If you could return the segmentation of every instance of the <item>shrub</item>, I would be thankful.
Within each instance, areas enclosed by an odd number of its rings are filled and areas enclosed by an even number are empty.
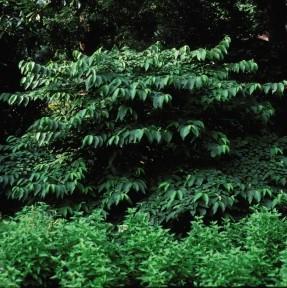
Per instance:
[[[241,151],[245,138],[232,145],[231,138],[235,130],[241,129],[243,137],[250,127],[250,118],[262,126],[274,113],[271,103],[264,99],[263,95],[275,94],[283,95],[286,82],[261,84],[237,80],[241,74],[256,72],[257,66],[253,60],[234,63],[223,63],[224,57],[230,44],[230,38],[226,37],[216,47],[209,50],[201,48],[192,52],[188,46],[177,49],[162,49],[159,42],[141,53],[127,48],[107,50],[99,49],[89,57],[76,52],[75,61],[53,62],[45,66],[30,62],[22,62],[18,65],[23,74],[22,83],[27,91],[13,94],[1,93],[0,100],[13,105],[27,105],[35,100],[47,103],[43,117],[34,122],[21,137],[9,136],[6,145],[0,146],[1,151],[0,182],[8,197],[27,202],[43,200],[53,203],[62,201],[61,205],[70,209],[70,202],[80,205],[85,200],[87,209],[92,205],[108,211],[120,203],[130,205],[150,194],[146,210],[158,215],[159,221],[167,221],[187,212],[192,215],[209,213],[213,214],[230,208],[242,198],[250,201],[260,202],[279,192],[256,178],[254,187],[250,187],[236,175],[211,168],[219,158],[234,152],[244,161]],[[280,147],[271,155],[270,150],[276,139],[270,137],[271,144],[262,138],[255,141],[262,141],[263,148],[262,153],[274,158],[274,170],[283,165],[280,156],[284,152]],[[203,170],[198,163],[206,163],[209,169]],[[266,180],[282,180],[271,175]],[[256,166],[266,163],[260,158]],[[238,161],[234,160],[234,164],[238,167]],[[285,176],[287,170],[282,167]]]
[[[285,281],[287,239],[286,226],[286,219],[276,212],[264,210],[254,211],[251,216],[235,222],[229,220],[221,225],[214,223],[206,226],[200,217],[193,221],[191,229],[186,237],[179,239],[161,226],[151,224],[148,215],[141,212],[130,211],[122,223],[114,225],[105,222],[100,211],[96,210],[89,216],[77,215],[69,220],[60,219],[44,205],[26,208],[15,217],[2,222],[0,238],[1,253],[0,258],[1,278],[0,287],[48,287],[53,284],[62,287],[124,287],[131,286],[149,287],[216,286],[269,286],[284,285]]]
[[[52,258],[52,252],[51,247],[53,239],[54,241],[53,234],[55,227],[54,221],[51,214],[45,212],[47,207],[43,206],[29,209],[27,208],[17,214],[14,218],[9,221],[5,221],[2,223],[0,247],[1,279],[0,283],[1,287],[20,287],[23,282],[32,286],[36,283],[46,288],[47,281],[51,275],[51,270],[54,265]]]

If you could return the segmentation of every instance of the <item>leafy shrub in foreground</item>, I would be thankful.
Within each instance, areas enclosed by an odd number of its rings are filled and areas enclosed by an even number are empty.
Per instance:
[[[23,279],[27,279],[27,283],[31,284],[36,283],[43,285],[51,275],[50,273],[53,266],[51,245],[53,240],[53,234],[55,225],[52,216],[47,213],[43,207],[36,207],[38,208],[27,209],[23,210],[15,220],[5,223],[1,223],[0,264],[1,268],[0,279],[0,285],[9,285],[6,287],[18,287],[18,283],[21,283]]]
[[[55,260],[57,264],[56,277],[59,281],[61,287],[100,287],[113,286],[114,282],[117,278],[114,274],[118,272],[112,260],[112,253],[115,253],[114,247],[109,243],[108,235],[109,225],[102,222],[100,213],[94,213],[93,217],[83,218],[76,218],[73,222],[65,223],[61,228],[55,239],[56,243],[55,245],[58,252]],[[66,255],[65,255],[59,251],[67,251]]]
[[[79,214],[69,221],[58,218],[44,206],[26,209],[13,218],[1,222],[0,249],[0,287],[50,287],[51,283],[60,287],[124,287],[128,286],[155,287],[180,287],[184,285],[203,286],[269,286],[284,285],[286,278],[287,222],[278,213],[266,210],[256,211],[249,217],[238,222],[226,221],[222,227],[216,223],[206,226],[201,219],[195,220],[188,235],[182,239],[178,239],[167,230],[155,225],[151,225],[146,214],[130,211],[124,222],[118,225],[109,224],[104,221],[99,211],[95,211],[89,216],[84,217]]]

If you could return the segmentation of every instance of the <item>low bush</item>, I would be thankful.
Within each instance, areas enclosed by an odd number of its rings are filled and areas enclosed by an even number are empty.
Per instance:
[[[147,214],[130,210],[125,220],[117,225],[107,223],[99,211],[95,210],[90,216],[77,215],[68,221],[60,218],[46,206],[42,205],[23,209],[15,217],[1,221],[0,246],[0,288],[29,287],[130,287],[158,287],[207,286],[282,286],[286,283],[287,243],[287,222],[278,212],[265,210],[255,211],[248,217],[236,222],[227,219],[222,225],[215,223],[206,226],[200,217],[194,221],[187,236],[181,239],[160,226],[151,224]]]

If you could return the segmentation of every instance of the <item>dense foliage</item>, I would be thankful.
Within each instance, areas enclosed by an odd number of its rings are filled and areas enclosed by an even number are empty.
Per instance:
[[[3,221],[1,225],[0,242],[1,251],[0,256],[0,288],[29,287],[136,287],[182,287],[183,285],[199,287],[212,286],[262,286],[277,287],[286,285],[287,245],[287,223],[277,212],[259,211],[238,222],[226,221],[223,226],[216,223],[206,226],[200,218],[195,220],[188,235],[182,239],[178,239],[168,231],[156,225],[151,225],[146,214],[130,211],[121,226],[108,224],[103,220],[100,211],[94,211],[88,218],[78,215],[69,221],[60,219],[43,205],[24,209],[14,218]]]
[[[283,0],[274,1],[258,0],[193,0],[104,0],[20,0],[0,0],[0,70],[0,288],[67,287],[124,287],[287,286],[286,192],[287,176],[286,82],[286,31],[287,3]]]
[[[159,40],[169,45],[194,44],[204,44],[219,40],[226,34],[236,37],[248,37],[266,29],[263,21],[259,22],[265,14],[264,7],[253,0],[219,1],[220,0],[208,1],[196,0],[192,2],[188,1],[175,1],[141,0],[137,1],[129,0],[82,1],[76,0],[60,1],[40,0],[42,1],[27,0],[17,1],[1,0],[1,4],[3,13],[0,19],[3,30],[1,37],[5,42],[11,39],[18,42],[24,49],[17,47],[22,56],[29,56],[35,59],[45,59],[57,51],[61,53],[70,51],[69,49],[81,46],[83,50],[91,52],[100,45],[111,46],[115,43],[138,47],[142,47]]]
[[[263,144],[262,151],[257,151],[255,160],[239,152],[247,147],[236,149],[236,145],[244,146],[244,141],[236,140],[232,148],[229,138],[237,130],[245,131],[247,117],[259,122],[267,122],[274,112],[271,102],[264,95],[274,94],[283,95],[286,82],[261,84],[236,80],[235,74],[252,73],[258,69],[253,60],[234,63],[222,63],[231,40],[227,37],[212,50],[202,49],[191,51],[188,46],[177,49],[164,50],[157,44],[140,53],[126,48],[107,51],[99,49],[89,57],[76,52],[75,61],[53,62],[45,66],[30,62],[20,62],[20,69],[24,76],[21,81],[27,92],[1,94],[1,100],[11,105],[27,105],[32,101],[41,101],[49,106],[43,109],[44,117],[35,121],[21,137],[8,137],[6,145],[1,145],[1,155],[0,181],[7,196],[14,199],[29,201],[43,200],[59,204],[59,199],[78,201],[89,198],[88,206],[95,205],[107,210],[123,201],[132,203],[144,194],[151,197],[142,206],[164,221],[174,218],[185,212],[206,214],[208,207],[214,215],[219,208],[223,212],[238,202],[239,198],[260,201],[279,191],[261,183],[267,178],[285,186],[280,176],[286,174],[286,169],[281,157],[275,155],[284,153],[284,147],[277,147],[272,155],[270,151],[276,143]],[[248,161],[264,169],[264,160],[258,159],[262,153],[274,163],[274,171],[263,171],[262,179],[255,179],[257,171],[253,171],[253,181],[247,185],[237,174],[242,173],[243,169],[232,172],[232,167],[226,173],[213,169],[194,169],[203,163],[229,153],[233,149],[240,159],[233,161],[237,168]],[[243,177],[250,176],[248,170]],[[277,169],[283,170],[278,176]]]

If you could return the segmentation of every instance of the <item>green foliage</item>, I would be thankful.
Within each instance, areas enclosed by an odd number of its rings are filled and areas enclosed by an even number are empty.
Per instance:
[[[230,37],[225,37],[216,47],[209,50],[201,48],[193,51],[187,46],[177,49],[162,49],[159,42],[140,53],[128,48],[107,50],[99,49],[89,57],[75,51],[75,61],[53,62],[47,65],[20,61],[19,66],[23,74],[22,83],[27,91],[12,94],[4,93],[0,95],[0,100],[11,105],[25,105],[38,100],[48,104],[43,117],[35,121],[21,137],[8,137],[6,145],[1,146],[0,182],[8,197],[24,201],[46,200],[52,203],[61,199],[67,200],[77,196],[78,202],[89,199],[89,205],[99,206],[107,210],[121,202],[131,203],[148,192],[156,190],[155,196],[161,200],[151,202],[156,206],[159,201],[164,215],[161,220],[167,221],[190,209],[191,214],[206,213],[206,208],[211,208],[212,213],[232,207],[239,195],[251,202],[253,198],[258,202],[266,195],[272,193],[265,187],[254,187],[262,191],[251,194],[250,189],[243,189],[244,183],[234,175],[213,170],[194,170],[196,161],[210,161],[228,155],[232,148],[228,134],[231,130],[225,118],[228,113],[240,113],[234,128],[244,129],[247,117],[262,125],[270,118],[271,101],[264,100],[264,95],[283,95],[286,82],[261,84],[252,82],[248,83],[237,80],[234,75],[245,73],[254,73],[258,66],[253,60],[234,63],[222,63],[230,44]],[[190,171],[179,178],[176,174],[176,169]],[[161,182],[162,175],[167,175],[166,183]],[[273,163],[276,167],[277,159],[275,154]]]
[[[49,287],[49,283],[58,283],[59,287],[123,287],[135,285],[142,287],[181,287],[185,285],[191,285],[196,287],[209,286],[277,286],[285,283],[286,257],[287,242],[286,233],[286,220],[281,218],[277,212],[264,210],[255,212],[249,217],[238,222],[228,221],[221,226],[216,223],[206,226],[200,218],[193,221],[191,229],[187,236],[182,239],[177,239],[165,229],[156,225],[151,225],[146,214],[130,211],[122,224],[112,225],[105,222],[100,212],[96,210],[88,217],[78,215],[69,220],[61,220],[45,206],[30,207],[18,213],[16,217],[1,221],[0,245],[1,249],[0,258],[1,267],[0,287]]]
[[[6,197],[24,204],[42,201],[50,203],[54,210],[43,204],[26,208],[15,216],[0,222],[0,288],[41,287],[128,287],[287,286],[287,256],[286,219],[273,210],[261,209],[235,223],[231,216],[241,217],[255,204],[269,208],[279,207],[283,212],[287,204],[286,186],[287,182],[287,138],[269,133],[269,126],[276,111],[274,98],[284,96],[287,81],[276,83],[258,83],[253,76],[259,67],[252,59],[229,63],[235,55],[227,55],[231,40],[227,35],[216,47],[193,50],[188,46],[170,49],[163,48],[187,43],[195,47],[213,44],[227,33],[236,39],[249,39],[264,29],[266,7],[259,1],[248,0],[206,1],[110,0],[100,1],[0,0],[0,41],[3,48],[0,64],[6,78],[13,74],[12,82],[1,84],[8,91],[14,91],[17,76],[12,67],[20,58],[22,92],[0,93],[0,101],[9,118],[4,115],[6,126],[10,126],[9,119],[19,112],[20,124],[14,135],[0,142],[0,182],[1,200]],[[158,223],[186,225],[178,220],[194,218],[188,234],[180,239]],[[158,40],[162,40],[139,53],[123,45],[141,49]],[[122,210],[131,206],[137,208],[128,212],[122,222],[121,218]],[[12,127],[2,127],[1,135],[7,136]],[[219,224],[210,220],[221,216],[228,216]],[[105,217],[109,214],[116,223],[110,225]],[[109,50],[97,47],[113,47],[114,43],[120,45]],[[70,52],[78,47],[85,53],[76,52]],[[28,119],[21,111],[28,108]],[[88,216],[79,211],[91,212]],[[62,215],[71,217],[62,220]]]
[[[219,212],[224,212],[228,209],[232,208],[238,202],[244,191],[244,185],[238,178],[227,175],[218,170],[212,169],[208,169],[202,170],[185,171],[180,172],[164,181],[160,181],[158,186],[148,199],[144,202],[140,204],[140,209],[151,214],[156,219],[160,222],[172,220],[178,218],[181,214],[188,213],[192,215],[199,214],[204,215],[207,213],[213,215]]]
[[[115,249],[110,242],[108,235],[111,231],[111,227],[107,224],[103,222],[103,216],[97,211],[87,218],[81,218],[77,217],[71,222],[63,222],[60,228],[57,232],[53,243],[55,251],[66,251],[66,254],[58,253],[54,260],[56,264],[56,268],[54,278],[58,279],[61,287],[102,287],[111,286],[117,278],[114,274],[117,270],[112,260],[113,254],[116,253]]]
[[[39,208],[26,209],[17,216],[14,221],[5,222],[1,223],[1,245],[0,263],[2,272],[0,278],[1,287],[19,287],[24,278],[28,284],[38,283],[40,285],[44,285],[46,280],[42,279],[49,278],[50,268],[53,263],[51,256],[51,251],[49,247],[54,227],[51,215],[44,213],[46,207],[37,207]],[[21,218],[20,222],[17,221]]]
[[[68,48],[77,47],[78,41],[75,37],[80,31],[78,18],[76,14],[78,8],[75,1],[56,1],[41,1],[27,0],[19,1],[1,0],[1,14],[0,21],[1,31],[0,38],[5,46],[14,40],[18,45],[12,48],[15,52],[13,57],[20,57],[24,58],[29,57],[43,61],[45,61],[61,48],[63,53]],[[65,39],[60,35],[66,35]]]
[[[154,8],[158,23],[156,36],[172,45],[178,45],[178,43],[187,43],[200,45],[206,40],[210,43],[219,39],[225,34],[231,35],[236,38],[250,37],[265,27],[263,19],[264,12],[263,5],[259,5],[259,1],[247,0],[232,0],[222,1],[218,0],[208,1],[200,1],[196,0],[192,2],[188,1],[168,1],[163,2],[159,1],[155,1]]]
[[[286,177],[287,173],[286,158],[286,137],[279,138],[272,134],[266,136],[238,138],[232,140],[231,145],[232,149],[228,157],[221,159],[219,168],[192,169],[185,167],[177,170],[173,169],[173,175],[160,179],[148,199],[139,204],[141,210],[147,212],[155,219],[160,222],[178,219],[181,214],[189,214],[193,216],[197,214],[203,215],[212,216],[218,213],[232,214],[236,211],[244,211],[243,207],[260,203],[269,208],[286,205]]]
[[[0,37],[13,39],[28,49],[24,51],[17,51],[22,55],[43,59],[50,52],[56,52],[60,49],[65,50],[77,47],[82,40],[86,50],[91,51],[100,45],[127,44],[135,46],[142,47],[159,40],[169,45],[177,45],[182,43],[195,44],[206,44],[206,40],[210,42],[217,41],[226,34],[238,37],[247,37],[258,31],[258,26],[264,22],[260,18],[262,11],[254,0],[221,1],[217,0],[209,1],[203,1],[195,0],[192,4],[188,1],[171,1],[145,0],[132,1],[128,0],[120,1],[111,0],[107,1],[82,1],[78,0],[58,1],[38,1],[28,0],[17,2],[1,0],[1,7],[3,12],[0,18],[0,24],[3,28]],[[35,46],[30,45],[31,40]],[[65,35],[64,40],[61,36]]]

